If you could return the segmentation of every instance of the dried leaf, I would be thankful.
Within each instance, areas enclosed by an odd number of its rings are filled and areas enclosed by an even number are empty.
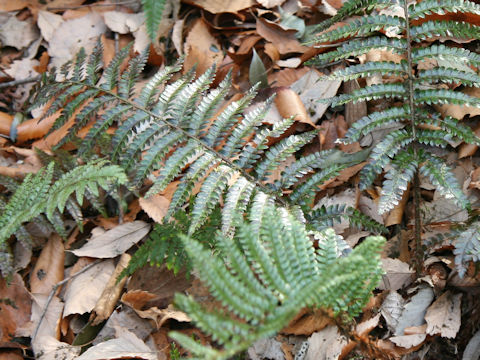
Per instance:
[[[38,355],[37,360],[49,360],[53,359],[72,360],[76,359],[80,353],[81,347],[71,345],[67,343],[58,341],[58,340],[51,336],[42,336],[38,338],[37,345],[35,353]]]
[[[2,47],[7,46],[15,47],[16,49],[21,50],[29,46],[34,40],[38,39],[39,35],[40,35],[35,25],[32,16],[22,21],[18,19],[15,13],[0,13],[0,42]]]
[[[65,255],[63,241],[58,234],[53,234],[43,249],[34,267],[30,280],[31,293],[48,295],[56,284],[64,278],[64,263]]]
[[[440,336],[448,338],[455,338],[460,328],[461,322],[461,302],[462,294],[457,294],[453,295],[449,290],[443,294],[429,307],[425,316],[425,319],[427,323],[427,333],[430,335],[440,334]]]
[[[254,5],[254,0],[186,0],[182,2],[191,4],[200,7],[209,12],[214,14],[221,13],[236,13],[239,11],[249,8]]]
[[[444,116],[451,116],[457,119],[461,120],[467,115],[473,116],[480,115],[480,108],[470,106],[460,105],[449,104],[445,105],[438,105],[434,107]],[[480,88],[468,88],[468,87],[460,91],[465,94],[473,97],[480,98]]]
[[[33,350],[36,355],[41,354],[42,344],[42,338],[46,336],[48,337],[52,337],[58,340],[60,337],[60,321],[62,316],[63,304],[58,297],[54,296],[51,301],[38,329],[37,335],[32,344]],[[41,294],[33,294],[32,297],[33,301],[32,308],[31,320],[33,324],[33,328],[36,328],[44,310],[46,305],[48,296]],[[28,336],[32,336],[31,332]]]
[[[427,309],[431,303],[434,297],[433,291],[430,287],[426,285],[422,285],[419,290],[417,294],[413,296],[410,300],[405,306],[394,332],[396,336],[404,335],[404,329],[408,327],[421,325],[425,322],[424,317]]]
[[[157,194],[148,198],[140,197],[139,202],[141,207],[147,214],[151,218],[157,223],[161,223],[168,210],[171,201],[164,196],[159,194]]]
[[[40,29],[42,35],[44,39],[48,42],[50,42],[57,28],[58,28],[64,23],[64,19],[59,15],[51,12],[45,11],[40,10],[38,13],[38,17],[37,24]]]
[[[257,18],[257,30],[258,34],[262,36],[266,40],[272,43],[278,50],[280,54],[299,53],[303,53],[309,49],[308,47],[301,45],[295,36],[296,30],[285,30],[279,25],[275,23],[269,21],[263,18]]]
[[[397,259],[385,258],[381,260],[382,262],[382,267],[385,273],[382,278],[382,280],[377,289],[384,290],[398,290],[405,286],[409,285],[413,279],[414,270],[410,268],[408,264]]]
[[[127,276],[118,281],[118,278],[121,272],[127,267],[131,257],[129,254],[123,254],[117,264],[113,273],[104,289],[93,310],[95,314],[95,318],[91,325],[97,325],[108,318],[112,313],[120,296],[120,295],[127,280]]]
[[[308,340],[309,346],[308,351],[305,357],[305,360],[334,360],[339,359],[343,349],[347,344],[347,340],[338,331],[336,326],[333,325],[311,335]]]
[[[13,274],[9,284],[5,279],[0,278],[0,298],[2,301],[0,308],[0,343],[5,343],[9,342],[16,332],[16,329],[21,327],[28,323],[30,316],[32,301],[29,293],[24,284],[23,280],[19,274]]]
[[[464,351],[463,355],[462,360],[466,360],[477,359],[480,357],[480,330],[478,330],[469,341]]]
[[[301,99],[297,93],[289,88],[284,87],[277,89],[276,94],[274,101],[280,115],[284,118],[289,118],[293,116],[295,120],[299,122],[308,124],[314,127],[316,126],[311,120]]]
[[[381,313],[385,320],[390,331],[394,331],[402,314],[404,307],[405,301],[401,295],[395,291],[390,291],[386,297],[381,307]]]
[[[332,324],[332,317],[328,316],[324,310],[316,310],[312,312],[310,309],[305,308],[300,311],[298,315],[289,323],[287,327],[283,328],[281,332],[282,334],[295,335],[309,335],[313,333],[321,330],[327,326]]]
[[[396,345],[408,349],[417,346],[421,344],[425,341],[426,337],[426,334],[416,334],[412,335],[407,335],[391,337],[388,339],[391,341]]]
[[[133,221],[135,222],[125,223],[89,240],[89,242],[79,249],[70,251],[75,255],[81,257],[83,256],[97,258],[112,258],[122,254],[132,246],[144,238],[150,230],[150,224],[140,221]]]
[[[281,347],[281,343],[275,339],[270,338],[266,339],[262,339],[257,341],[249,348],[247,352],[249,359],[254,360],[261,360],[265,359],[278,360],[283,360],[285,359],[283,351]]]
[[[282,5],[285,1],[286,0],[257,0],[257,2],[266,8],[271,8]]]
[[[117,339],[108,340],[90,348],[77,358],[77,360],[90,360],[107,359],[130,358],[153,360],[157,360],[157,356],[155,352],[150,349],[146,344],[133,333],[124,328],[116,328],[118,337]]]
[[[185,40],[184,49],[186,56],[184,64],[184,73],[196,65],[196,73],[198,76],[203,73],[214,64],[219,65],[223,59],[222,49],[220,44],[216,38],[211,34],[207,25],[204,20],[200,18],[196,21]]]
[[[65,307],[63,317],[65,317],[71,314],[81,314],[92,311],[103,292],[113,273],[115,268],[113,260],[109,259],[93,266],[89,269],[69,281],[64,295]]]
[[[143,13],[131,14],[123,12],[117,11],[108,11],[103,14],[106,26],[113,31],[121,34],[125,34],[132,33],[138,30],[145,20],[145,17]]]

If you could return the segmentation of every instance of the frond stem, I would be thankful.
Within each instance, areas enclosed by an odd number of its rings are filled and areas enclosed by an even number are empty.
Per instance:
[[[211,152],[229,166],[242,174],[246,178],[258,187],[262,189],[262,191],[274,197],[281,205],[286,207],[288,204],[286,200],[280,197],[271,189],[260,182],[245,170],[236,165],[229,159],[217,151],[211,146],[206,144],[197,137],[190,134],[182,128],[162,119],[156,114],[142,106],[139,105],[129,99],[124,98],[112,91],[99,87],[95,85],[87,84],[77,81],[67,80],[65,81],[73,85],[81,85],[89,88],[94,89],[109,95],[115,98],[119,101],[129,105],[135,109],[143,112],[154,118],[158,119],[171,128],[182,133],[187,138],[193,140],[198,143],[204,148]]]
[[[417,141],[416,130],[416,115],[414,99],[414,83],[415,77],[413,73],[413,68],[411,40],[409,17],[407,0],[403,0],[403,5],[405,17],[405,23],[407,46],[407,57],[408,69],[407,78],[409,97],[410,120],[411,124],[413,141],[411,145],[413,150],[415,159],[418,159],[416,139]],[[416,262],[416,268],[417,276],[421,274],[423,266],[423,254],[421,236],[420,194],[420,188],[419,173],[418,166],[413,178],[414,210],[414,232],[416,247],[415,252]]]

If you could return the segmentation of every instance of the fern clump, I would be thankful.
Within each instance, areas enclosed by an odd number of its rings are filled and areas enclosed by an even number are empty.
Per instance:
[[[189,296],[177,294],[175,298],[176,305],[190,316],[197,326],[207,334],[219,345],[219,349],[201,345],[190,337],[174,332],[170,336],[191,352],[195,359],[227,359],[245,349],[255,341],[273,335],[286,325],[303,307],[319,307],[332,310],[337,315],[341,313],[347,319],[359,314],[381,277],[380,249],[384,240],[379,237],[369,237],[347,256],[341,256],[346,243],[330,229],[312,233],[306,231],[305,224],[301,223],[285,209],[269,205],[264,208],[264,217],[259,220],[250,215],[251,221],[241,223],[234,239],[219,234],[216,241],[218,252],[213,255],[211,251],[192,238],[183,237],[184,246],[200,277],[208,286],[214,296],[223,304],[224,308],[215,312],[206,310]],[[319,243],[316,249],[310,236],[314,236]]]
[[[40,216],[40,221],[48,220],[61,235],[65,232],[61,218],[61,214],[67,209],[77,221],[81,221],[81,211],[79,207],[83,201],[86,192],[98,197],[98,187],[109,191],[113,185],[126,183],[127,179],[122,169],[115,165],[109,165],[106,160],[94,160],[84,165],[80,165],[65,173],[53,181],[56,170],[54,161],[34,175],[29,173],[21,184],[16,184],[10,179],[10,187],[14,192],[7,202],[2,200],[3,204],[0,216],[0,271],[5,275],[12,271],[11,257],[8,253],[8,247],[6,242],[13,233],[23,243],[29,243],[29,234],[22,224]]]

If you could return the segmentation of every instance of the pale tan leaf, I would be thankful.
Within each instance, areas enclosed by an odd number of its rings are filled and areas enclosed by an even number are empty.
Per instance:
[[[137,358],[149,360],[157,360],[157,354],[153,351],[140,339],[133,333],[124,328],[116,328],[118,338],[103,342],[88,349],[87,351],[77,358],[77,360],[90,360],[107,359],[130,358]]]
[[[221,13],[235,13],[241,10],[249,8],[254,5],[254,0],[186,0],[184,2],[200,7],[209,12],[214,14]]]
[[[281,347],[281,342],[271,338],[266,339],[262,339],[257,341],[247,350],[248,358],[252,360],[261,360],[265,359],[274,360],[283,360],[285,359],[283,351]]]
[[[100,297],[97,301],[93,310],[95,314],[95,318],[91,325],[97,325],[108,318],[112,313],[120,296],[127,279],[127,277],[123,277],[119,282],[118,278],[122,271],[127,267],[131,257],[130,255],[125,253],[121,257],[115,268],[115,270],[111,276]]]
[[[62,16],[55,14],[51,12],[40,10],[38,13],[38,17],[37,24],[40,30],[43,37],[48,43],[52,38],[57,28],[59,28],[64,22]]]
[[[461,322],[461,302],[462,294],[452,294],[449,290],[443,294],[429,307],[425,316],[425,319],[427,323],[427,333],[430,335],[434,335],[438,334],[443,337],[450,338],[455,338],[460,328]]]
[[[113,31],[121,34],[125,34],[132,33],[138,30],[140,26],[144,23],[145,19],[143,13],[132,14],[118,11],[108,11],[103,13],[104,20],[107,27]]]
[[[334,360],[339,359],[342,350],[347,344],[347,339],[340,334],[336,326],[332,325],[327,327],[324,329],[311,335],[308,340],[309,346],[308,351],[305,357],[305,360]]]
[[[157,223],[161,223],[168,210],[171,201],[164,196],[160,195],[159,193],[148,198],[140,197],[139,202],[141,207],[147,214],[151,218]]]
[[[73,346],[67,343],[58,341],[58,340],[51,336],[42,336],[38,338],[37,345],[35,351],[38,360],[49,360],[53,359],[72,360],[76,359],[80,353],[81,347],[77,346]]]
[[[51,301],[38,329],[37,335],[32,344],[33,349],[35,354],[39,354],[42,344],[41,338],[45,336],[53,337],[58,340],[60,337],[60,323],[64,304],[58,297],[54,296]],[[33,324],[33,328],[37,327],[46,306],[48,295],[38,294],[32,294],[33,303],[32,304],[32,309],[31,320]]]
[[[394,343],[394,344],[403,348],[411,348],[419,345],[424,342],[426,338],[426,334],[416,334],[412,335],[407,335],[391,337],[388,339]]]
[[[421,325],[425,323],[424,317],[427,309],[431,303],[434,297],[433,291],[431,287],[422,284],[419,290],[410,300],[404,307],[402,314],[399,319],[398,323],[395,329],[395,335],[399,336],[404,334],[404,329],[408,327]]]
[[[158,309],[157,307],[153,307],[146,310],[142,310],[134,309],[139,316],[144,319],[150,319],[154,321],[158,330],[167,320],[171,319],[175,320],[179,322],[191,322],[191,320],[186,313],[176,310],[170,305],[165,309]]]
[[[461,120],[467,115],[473,116],[480,115],[480,108],[469,106],[461,105],[447,104],[445,105],[436,105],[435,108],[444,116],[451,116],[457,119]],[[465,94],[473,97],[480,98],[480,88],[466,88],[461,91]]]
[[[54,286],[55,285],[64,278],[64,264],[65,254],[63,241],[58,234],[53,234],[43,249],[34,267],[30,280],[30,286],[32,293],[41,294],[49,294]]]
[[[386,297],[381,307],[381,313],[385,320],[387,324],[389,330],[393,332],[395,329],[402,314],[405,302],[401,295],[395,291],[390,291]]]
[[[82,314],[91,311],[95,306],[113,273],[115,268],[113,261],[110,259],[99,263],[72,279],[68,284],[64,295],[65,307],[63,316],[65,317],[71,314]]]
[[[327,326],[333,323],[332,317],[327,314],[324,310],[317,310],[313,311],[307,308],[303,308],[299,313],[286,327],[281,330],[281,334],[296,335],[310,335],[321,330]]]
[[[16,13],[0,13],[0,42],[2,47],[9,46],[14,47],[19,50],[21,50],[31,44],[35,40],[39,38],[39,32],[33,21],[33,17],[30,17],[24,20],[19,20],[16,15]]]
[[[271,8],[282,5],[285,1],[286,0],[257,0],[257,2],[266,8]]]
[[[397,259],[385,258],[381,260],[382,262],[382,267],[385,273],[382,278],[382,280],[377,289],[384,290],[398,290],[405,286],[409,285],[413,279],[414,270],[410,268],[409,264],[403,262]]]
[[[132,246],[144,238],[148,233],[151,227],[148,223],[141,221],[133,221],[135,222],[125,223],[114,228],[98,236],[94,237],[85,245],[82,248],[70,251],[81,258],[83,256],[97,258],[112,258],[122,254]]]

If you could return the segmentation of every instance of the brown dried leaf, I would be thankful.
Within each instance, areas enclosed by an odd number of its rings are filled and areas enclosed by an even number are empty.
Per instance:
[[[297,93],[289,88],[284,87],[277,89],[276,94],[274,101],[277,108],[281,117],[286,118],[294,117],[296,121],[308,124],[314,127],[316,127],[314,123],[311,120],[302,101]]]
[[[430,335],[434,335],[438,334],[442,337],[451,338],[455,338],[460,328],[461,322],[461,303],[462,293],[453,295],[449,290],[443,294],[429,307],[425,316],[425,319],[427,323],[427,333]]]
[[[42,251],[32,271],[30,282],[31,293],[48,295],[56,284],[64,278],[64,263],[65,255],[63,241],[58,234],[53,234]]]
[[[140,197],[139,202],[141,207],[148,215],[151,218],[157,223],[161,223],[168,210],[171,201],[164,196],[160,195],[159,193],[148,198]]]
[[[309,49],[308,47],[301,45],[295,36],[296,30],[285,30],[279,25],[263,18],[257,18],[257,30],[258,34],[268,41],[272,43],[278,49],[279,53],[283,55],[290,53],[303,53]]]
[[[303,308],[299,313],[286,327],[281,330],[281,334],[296,335],[310,335],[321,330],[327,326],[333,324],[332,317],[327,314],[324,310],[318,310],[312,311],[311,309]]]
[[[236,13],[239,11],[249,8],[254,5],[254,0],[184,0],[183,2],[200,7],[209,12],[214,14],[221,13]]]
[[[196,73],[198,76],[203,73],[214,64],[220,65],[223,59],[222,49],[220,44],[216,38],[211,34],[207,25],[204,20],[200,18],[195,23],[189,33],[185,41],[184,48],[184,52],[187,54],[185,59],[183,72],[185,72],[191,69],[196,64]]]

